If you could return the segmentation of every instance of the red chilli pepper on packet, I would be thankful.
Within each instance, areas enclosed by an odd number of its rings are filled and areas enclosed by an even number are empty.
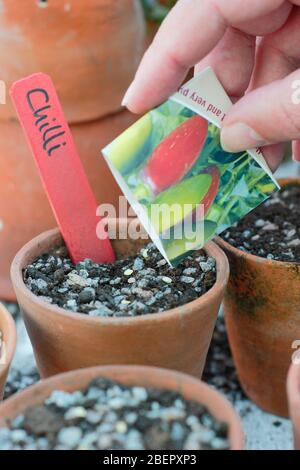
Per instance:
[[[174,130],[155,148],[142,173],[141,178],[149,187],[154,196],[180,181],[188,172],[192,167],[197,159],[205,143],[208,130],[208,121],[197,115],[190,118]]]

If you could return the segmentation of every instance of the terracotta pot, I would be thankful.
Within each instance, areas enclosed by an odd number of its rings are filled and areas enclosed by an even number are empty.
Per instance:
[[[16,300],[9,276],[9,271],[12,260],[18,250],[29,240],[43,231],[53,227],[55,223],[50,206],[45,194],[32,157],[20,126],[17,122],[1,122],[0,127],[0,134],[6,138],[0,139],[0,234],[0,298],[8,300]],[[116,205],[121,192],[104,160],[100,154],[100,149],[133,123],[136,117],[125,111],[100,120],[82,124],[72,125],[71,130],[88,177],[98,203],[103,201]]]
[[[286,378],[291,359],[293,341],[300,338],[300,264],[270,260],[249,254],[235,248],[220,238],[216,241],[226,253],[230,264],[230,277],[224,300],[225,320],[233,356],[241,384],[246,394],[260,407],[267,411],[278,415],[287,416],[288,410],[286,392]],[[300,179],[284,179],[278,182],[283,186],[290,184],[300,183]]]
[[[230,450],[241,450],[244,446],[244,435],[240,419],[229,402],[219,393],[200,381],[187,375],[173,371],[152,367],[130,366],[103,366],[73,371],[55,376],[30,387],[7,400],[0,406],[0,426],[6,426],[10,420],[21,414],[29,407],[42,404],[45,399],[55,390],[60,390],[71,392],[84,389],[95,378],[101,376],[109,378],[128,386],[139,386],[152,388],[173,390],[182,394],[185,399],[195,401],[205,406],[217,420],[227,423],[229,427]]]
[[[71,312],[45,302],[31,292],[23,282],[22,269],[37,257],[61,242],[61,236],[57,229],[43,233],[22,248],[16,256],[12,265],[11,274],[18,301],[23,313],[24,321],[32,343],[41,377],[45,377],[67,371],[96,365],[119,364],[130,364],[151,365],[173,369],[201,376],[217,315],[229,274],[228,262],[222,251],[212,242],[207,244],[206,252],[217,260],[217,279],[215,285],[203,296],[183,306],[161,313],[125,318],[94,318],[83,314]],[[119,257],[134,255],[145,243],[145,239],[112,240],[114,248]],[[121,219],[118,226],[123,230],[127,230],[127,219]]]
[[[8,374],[10,365],[12,361],[16,346],[16,331],[15,324],[10,314],[4,306],[0,303],[0,330],[3,336],[2,339],[4,344],[0,350],[0,401],[2,400],[7,376]]]
[[[300,363],[296,364],[292,364],[289,371],[288,376],[287,385],[287,389],[289,408],[289,414],[291,418],[293,423],[294,433],[294,440],[295,450],[300,450]]]
[[[144,45],[144,19],[139,0],[90,0],[86,2],[71,0],[64,2],[57,0],[14,2],[10,0],[3,0],[0,14],[1,48],[0,52],[1,78],[5,83],[8,90],[12,82],[32,73],[41,71],[47,73],[52,77],[62,103],[67,119],[71,122],[79,122],[99,118],[120,109],[122,98],[133,77],[141,57]],[[7,119],[16,116],[8,96],[7,97],[7,106],[0,106],[0,119]]]

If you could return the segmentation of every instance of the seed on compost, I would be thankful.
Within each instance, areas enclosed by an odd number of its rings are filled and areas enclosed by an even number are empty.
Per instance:
[[[77,406],[79,407],[74,407],[69,409],[65,414],[64,416],[65,420],[72,420],[85,418],[87,415],[87,411],[81,406]]]
[[[124,275],[127,276],[131,276],[131,275],[133,272],[133,270],[131,269],[127,269],[124,271]]]
[[[264,227],[265,223],[266,224],[265,220],[261,219],[259,219],[255,221],[255,226],[259,228]]]

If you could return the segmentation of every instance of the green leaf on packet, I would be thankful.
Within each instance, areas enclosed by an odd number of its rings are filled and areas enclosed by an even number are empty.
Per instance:
[[[186,84],[183,96],[179,92],[157,108],[149,112],[102,151],[124,193],[134,207],[141,207],[138,211],[141,221],[166,259],[174,266],[194,249],[199,249],[208,241],[239,220],[249,212],[268,198],[278,187],[263,159],[255,151],[232,154],[224,151],[220,144],[220,128],[216,124],[216,117],[212,119],[207,110],[193,101],[188,105],[189,94],[197,87],[197,93],[202,95],[201,104],[214,99],[214,110],[228,104],[226,96],[211,69],[207,70]],[[178,239],[178,230],[183,226],[187,228]],[[214,83],[216,87],[215,95],[212,92]]]

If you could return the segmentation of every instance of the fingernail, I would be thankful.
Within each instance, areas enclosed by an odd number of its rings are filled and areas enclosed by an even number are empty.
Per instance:
[[[272,171],[274,172],[278,167],[282,161],[286,150],[286,146],[283,142],[278,144],[270,145],[271,146],[266,146],[262,149],[263,155],[269,166]]]
[[[133,81],[127,90],[122,100],[121,105],[126,107],[127,106],[129,102],[133,91],[134,83]]]
[[[247,125],[243,123],[236,123],[231,125],[223,127],[221,131],[221,144],[223,149],[228,152],[236,152],[243,151],[247,149],[251,149],[256,147],[265,145],[269,143],[260,135],[253,129]]]

